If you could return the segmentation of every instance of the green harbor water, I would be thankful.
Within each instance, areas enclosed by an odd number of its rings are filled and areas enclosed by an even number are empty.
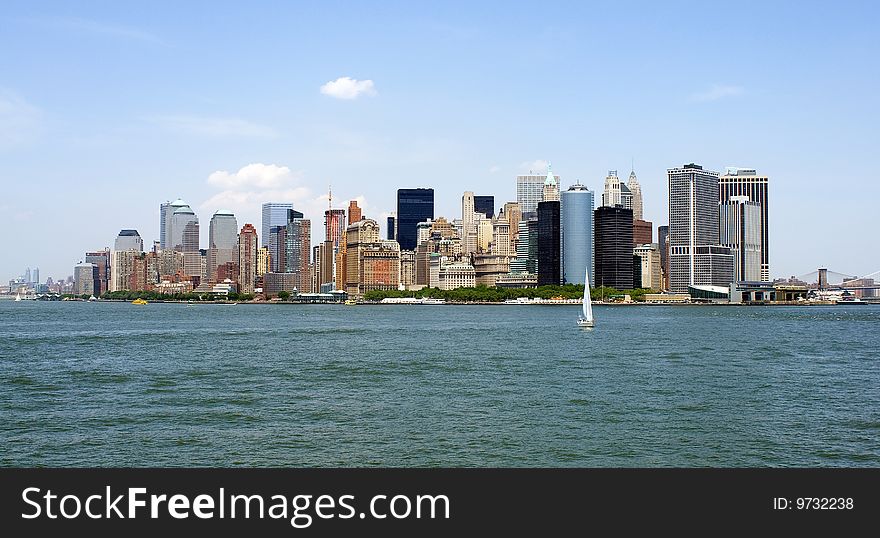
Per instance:
[[[6,301],[0,303],[0,466],[586,466],[873,466],[880,466],[880,306],[774,307],[596,306],[597,327],[593,331],[576,328],[577,306],[461,306],[211,305]]]

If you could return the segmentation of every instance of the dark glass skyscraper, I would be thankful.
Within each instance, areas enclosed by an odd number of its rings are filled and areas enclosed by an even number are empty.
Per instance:
[[[494,209],[495,205],[494,200],[494,196],[482,196],[474,195],[474,211],[483,214],[488,218],[492,218],[494,215]]]
[[[545,201],[539,203],[537,207],[538,221],[538,285],[559,285],[561,278],[561,264],[560,201]]]
[[[619,206],[609,207],[605,206],[595,210],[594,214],[595,236],[595,285],[611,287],[621,290],[633,288],[633,210]]]
[[[434,190],[430,188],[417,188],[415,189],[398,189],[397,198],[397,240],[402,250],[415,250],[417,241],[417,223],[434,218]]]
[[[395,225],[396,221],[394,216],[387,216],[387,240],[395,240],[396,238],[395,229]]]

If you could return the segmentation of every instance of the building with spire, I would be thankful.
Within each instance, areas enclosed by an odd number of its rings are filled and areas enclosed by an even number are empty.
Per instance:
[[[558,183],[555,177],[552,173],[552,168],[550,163],[548,163],[548,172],[543,184],[542,193],[542,201],[548,202],[549,201],[553,201],[560,202],[560,195]]]
[[[609,170],[607,177],[605,179],[604,189],[602,197],[602,206],[607,207],[611,207],[620,206],[626,209],[633,209],[633,196],[629,188],[619,178],[616,170]]]
[[[632,196],[632,205],[634,221],[644,219],[643,208],[643,201],[641,188],[633,168],[630,174],[626,185]]]
[[[516,179],[517,202],[520,207],[520,212],[523,220],[527,221],[532,218],[536,218],[537,204],[543,200],[543,195],[544,183],[550,173],[548,169],[548,174],[542,174],[537,171],[529,171],[528,174],[518,175]],[[552,176],[557,185],[558,185],[562,179],[558,176]]]

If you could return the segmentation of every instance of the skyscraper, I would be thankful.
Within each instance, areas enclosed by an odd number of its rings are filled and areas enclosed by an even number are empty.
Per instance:
[[[668,170],[669,198],[669,291],[676,293],[687,293],[689,286],[712,286],[727,287],[733,279],[733,258],[729,249],[719,244],[719,201],[718,172],[704,171],[701,166],[692,163]]]
[[[668,266],[669,244],[668,238],[669,228],[668,226],[658,226],[658,242],[660,250],[661,279],[662,289],[664,290],[668,289]]]
[[[643,202],[641,188],[634,170],[632,170],[626,185],[632,196],[632,205],[634,221],[644,220],[643,207]]]
[[[239,272],[238,281],[240,293],[246,294],[250,294],[254,293],[254,284],[257,276],[258,254],[258,239],[255,227],[251,223],[246,223],[242,228],[238,237],[238,264]]]
[[[537,208],[537,204],[543,200],[543,195],[544,185],[548,174],[542,174],[538,172],[529,171],[529,174],[519,175],[516,178],[517,200],[519,204],[524,221],[536,215]],[[559,176],[554,175],[553,177],[558,186],[561,179]]]
[[[297,285],[298,291],[302,293],[311,292],[310,264],[311,248],[311,233],[310,220],[301,218],[302,213],[296,213],[301,216],[292,218],[286,227],[285,240],[285,271],[298,274]]]
[[[189,206],[188,204],[179,198],[173,202],[167,202],[160,204],[160,248],[163,250],[173,248],[172,239],[172,216],[175,210],[181,207]]]
[[[561,193],[562,273],[562,283],[579,284],[584,284],[585,272],[589,268],[591,286],[594,282],[593,273],[593,227],[594,193],[584,186],[576,183]]]
[[[387,240],[396,240],[396,221],[395,216],[391,215],[387,217],[386,236]]]
[[[417,188],[413,189],[397,189],[397,209],[396,216],[397,240],[401,249],[412,250],[416,249],[417,223],[434,218],[434,190],[430,188]]]
[[[94,293],[97,297],[108,291],[109,287],[110,259],[110,252],[108,248],[107,250],[92,252],[86,252],[84,262],[92,264],[96,266],[95,281],[93,285]]]
[[[602,206],[611,207],[619,205],[624,208],[628,209],[632,209],[633,205],[633,196],[628,187],[618,178],[616,170],[609,170],[608,175],[605,180],[604,189],[602,197]]]
[[[561,249],[560,236],[560,202],[551,200],[539,202],[537,209],[537,263],[538,285],[559,285],[561,277],[560,254]]]
[[[474,198],[474,211],[482,214],[487,218],[491,219],[494,215],[495,206],[494,201],[494,196],[488,195],[476,195]]]
[[[349,204],[348,215],[348,224],[350,225],[359,221],[363,219],[362,215],[362,211],[358,204],[356,200],[351,200]]]
[[[756,202],[750,201],[749,196],[732,196],[720,205],[720,244],[730,248],[734,258],[734,277],[736,281],[757,281],[762,279],[762,207]]]
[[[207,268],[209,281],[217,281],[217,268],[229,262],[237,261],[239,248],[237,219],[230,210],[221,209],[214,213],[209,224],[209,242]]]
[[[81,262],[74,267],[74,294],[79,295],[95,295],[94,283],[97,275],[97,268],[94,264],[86,262]]]
[[[286,226],[288,216],[287,211],[294,208],[292,203],[267,202],[262,204],[262,223],[261,227],[262,237],[262,242],[261,246],[270,247],[270,251],[273,250],[269,244],[270,232],[273,227],[280,226]]]
[[[464,254],[470,254],[477,251],[478,221],[478,216],[475,209],[475,194],[471,191],[464,191],[462,198],[462,224],[461,237],[463,250]]]
[[[345,209],[329,209],[324,212],[325,218],[325,241],[331,241],[333,245],[334,250],[338,249],[340,241],[346,227],[345,216]]]
[[[548,162],[548,172],[542,187],[542,201],[559,201],[560,199],[559,185],[555,177],[552,173],[551,165]]]
[[[633,223],[633,236],[635,245],[649,244],[653,243],[653,222],[637,219]]]
[[[760,207],[761,229],[761,281],[770,281],[770,275],[768,249],[769,245],[768,220],[768,186],[769,180],[767,176],[758,176],[755,169],[728,167],[725,174],[719,177],[719,200],[722,205],[735,196],[747,196],[751,202],[757,203]]]
[[[632,210],[618,205],[613,207],[603,206],[594,211],[595,237],[595,285],[615,288],[619,290],[630,289],[633,285],[633,241]]]
[[[124,229],[119,232],[114,244],[114,250],[121,251],[133,250],[139,252],[143,252],[143,241],[137,230],[129,229]]]
[[[503,211],[510,225],[511,248],[515,251],[517,250],[519,231],[519,225],[522,218],[522,213],[521,208],[517,202],[508,202],[504,204]]]

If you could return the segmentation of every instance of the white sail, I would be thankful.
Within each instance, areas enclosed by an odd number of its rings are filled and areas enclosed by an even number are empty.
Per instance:
[[[583,312],[583,316],[586,321],[592,322],[593,320],[590,292],[589,277],[588,269],[587,267],[585,278],[584,289],[583,306],[582,304]]]

